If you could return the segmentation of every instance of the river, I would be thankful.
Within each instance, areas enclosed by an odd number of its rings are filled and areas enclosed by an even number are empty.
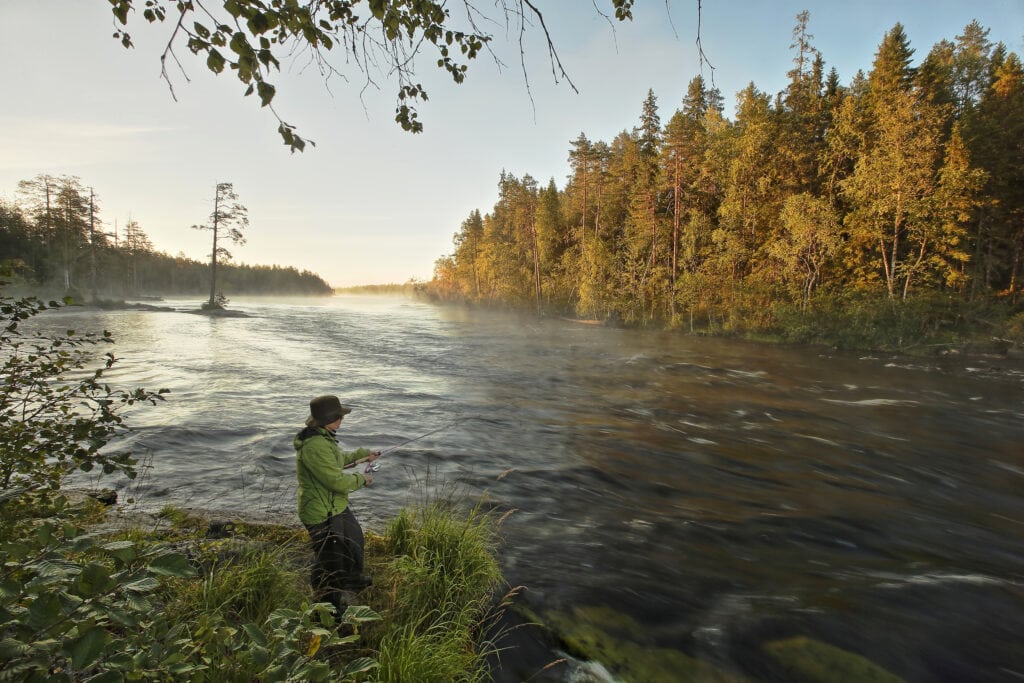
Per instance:
[[[132,411],[132,434],[120,441],[146,464],[140,481],[118,483],[122,499],[151,510],[166,504],[294,518],[294,454],[290,444],[316,394],[335,393],[355,407],[340,431],[344,447],[385,447],[441,429],[385,457],[373,487],[352,496],[363,525],[379,530],[402,507],[432,495],[458,495],[511,513],[502,526],[504,571],[510,584],[527,586],[522,598],[533,608],[606,607],[637,620],[650,646],[677,650],[757,680],[768,676],[759,642],[805,635],[862,656],[909,681],[1015,681],[1024,679],[1024,364],[1003,358],[952,356],[928,360],[739,342],[442,307],[402,298],[338,296],[319,300],[237,300],[231,305],[251,317],[214,319],[181,312],[199,302],[168,301],[178,312],[65,310],[40,316],[38,326],[112,331],[119,362],[109,375],[111,385],[171,389],[166,404]]]

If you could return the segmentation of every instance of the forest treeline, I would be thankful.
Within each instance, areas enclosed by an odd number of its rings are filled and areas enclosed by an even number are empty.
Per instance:
[[[159,295],[196,295],[210,293],[210,263],[156,251],[142,227],[132,219],[113,232],[101,219],[99,197],[76,176],[40,175],[19,183],[17,198],[14,202],[0,202],[0,259],[12,266],[16,275],[27,287],[70,295],[79,300],[104,299]],[[329,295],[334,290],[316,273],[291,267],[237,264],[226,261],[217,265],[217,290],[227,295],[260,294],[302,295]]]
[[[939,41],[916,67],[913,47],[900,23],[884,35],[868,73],[858,72],[846,86],[812,43],[807,12],[800,13],[793,29],[793,63],[785,89],[773,96],[751,84],[737,95],[734,120],[725,118],[722,94],[699,76],[692,79],[679,107],[664,119],[653,91],[647,94],[637,125],[605,143],[580,134],[568,151],[570,173],[564,188],[501,172],[497,202],[489,213],[471,212],[454,237],[454,253],[438,259],[429,292],[439,299],[521,306],[634,325],[666,325],[695,331],[750,332],[778,330],[807,341],[833,330],[910,324],[892,333],[899,336],[1008,320],[1019,309],[1024,261],[1024,71],[1020,57],[988,39],[989,30],[972,21],[956,39]]]

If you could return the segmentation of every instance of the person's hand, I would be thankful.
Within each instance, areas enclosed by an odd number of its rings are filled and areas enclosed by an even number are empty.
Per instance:
[[[364,474],[365,482],[365,486],[369,486],[372,484],[373,480],[373,476],[368,474]]]
[[[367,458],[367,462],[372,462],[377,459],[380,455],[380,451],[372,451]]]

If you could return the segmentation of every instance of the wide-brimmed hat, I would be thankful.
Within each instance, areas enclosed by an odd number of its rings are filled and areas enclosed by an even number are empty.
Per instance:
[[[310,415],[306,421],[306,426],[323,426],[328,425],[351,412],[351,408],[342,405],[338,397],[333,395],[325,395],[314,398],[310,402]]]

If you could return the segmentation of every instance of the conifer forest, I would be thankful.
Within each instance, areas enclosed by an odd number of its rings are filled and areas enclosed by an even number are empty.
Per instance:
[[[164,295],[188,296],[209,293],[211,285],[211,260],[198,261],[181,254],[174,256],[156,250],[142,226],[131,218],[124,222],[102,220],[100,196],[77,176],[42,174],[19,183],[15,202],[0,202],[0,257],[24,287],[72,297],[78,301]],[[217,265],[217,289],[232,295],[240,294],[323,295],[333,291],[329,284],[315,273],[290,267],[239,264],[228,261]],[[219,246],[218,253],[228,254]]]
[[[751,84],[736,95],[734,119],[726,118],[724,97],[705,76],[694,76],[677,106],[665,109],[651,90],[640,106],[640,120],[610,141],[592,140],[582,131],[568,146],[569,175],[564,187],[501,171],[497,201],[490,213],[470,212],[454,237],[454,252],[437,260],[430,290],[436,298],[522,307],[604,321],[718,332],[787,330],[791,337],[811,340],[830,324],[847,327],[853,319],[873,326],[886,318],[912,321],[911,334],[927,334],[945,327],[984,326],[1018,317],[1024,271],[1024,68],[1018,55],[988,40],[988,30],[975,21],[919,59],[900,23],[882,37],[867,74],[858,71],[846,85],[813,43],[807,11],[796,16],[787,86],[774,96]]]

